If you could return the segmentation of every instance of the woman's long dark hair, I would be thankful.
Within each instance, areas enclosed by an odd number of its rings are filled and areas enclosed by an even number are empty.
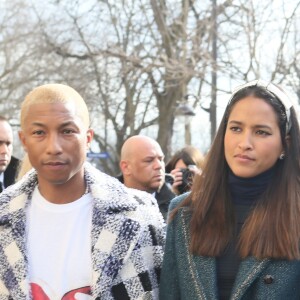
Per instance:
[[[171,220],[182,206],[188,206],[191,212],[190,234],[191,238],[190,250],[193,254],[207,256],[216,256],[220,255],[234,234],[234,218],[228,183],[228,177],[229,167],[224,156],[224,138],[229,116],[235,104],[240,100],[250,96],[262,99],[272,106],[277,116],[285,158],[277,161],[277,167],[271,183],[256,206],[247,218],[239,238],[239,250],[241,257],[252,256],[259,258],[269,257],[273,258],[300,259],[299,245],[300,237],[300,186],[299,182],[300,170],[299,160],[300,156],[300,134],[298,121],[294,107],[290,109],[291,128],[288,133],[288,143],[286,136],[286,125],[287,119],[285,108],[275,95],[266,90],[266,88],[257,86],[243,88],[234,95],[227,107],[217,133],[210,150],[206,157],[202,174],[195,178],[191,194],[184,200],[182,204],[171,213]]]

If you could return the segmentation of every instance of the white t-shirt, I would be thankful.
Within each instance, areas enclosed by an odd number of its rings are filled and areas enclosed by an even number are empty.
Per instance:
[[[92,208],[92,195],[88,194],[73,202],[66,204],[54,204],[46,200],[40,193],[37,186],[33,192],[32,201],[27,211],[27,244],[29,272],[29,278],[34,300],[45,299],[58,300],[65,299],[90,299],[90,288],[92,281],[91,238]]]

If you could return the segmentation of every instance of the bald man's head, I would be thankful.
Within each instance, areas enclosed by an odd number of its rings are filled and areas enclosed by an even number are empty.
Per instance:
[[[11,160],[12,153],[13,149],[13,131],[7,119],[1,116],[0,117],[0,174],[4,172],[7,168]]]
[[[152,147],[158,149],[162,152],[160,145],[153,139],[149,137],[140,135],[136,135],[129,138],[125,141],[122,147],[121,152],[121,159],[130,159],[134,157],[140,150],[145,148],[148,147]]]
[[[24,126],[24,121],[27,115],[28,110],[30,106],[34,104],[53,103],[61,103],[66,104],[70,103],[75,104],[76,108],[76,113],[83,121],[88,128],[90,123],[88,110],[85,102],[78,92],[72,88],[66,85],[60,84],[45,84],[37,87],[27,94],[21,106],[21,128],[25,127]]]
[[[124,184],[129,187],[151,192],[157,191],[160,188],[164,181],[164,155],[160,146],[156,141],[146,136],[139,135],[133,136],[126,140],[121,150],[121,155],[120,168],[123,174],[124,180]]]

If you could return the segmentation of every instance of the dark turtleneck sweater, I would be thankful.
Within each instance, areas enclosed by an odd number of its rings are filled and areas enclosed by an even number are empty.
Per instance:
[[[219,294],[219,300],[226,300],[230,298],[231,293],[238,270],[240,262],[240,260],[237,249],[237,241],[242,227],[250,211],[256,203],[258,199],[266,189],[274,173],[274,167],[252,178],[243,178],[236,176],[231,172],[229,173],[228,182],[235,214],[236,225],[235,236],[229,243],[225,250],[220,257],[217,258],[217,278]]]

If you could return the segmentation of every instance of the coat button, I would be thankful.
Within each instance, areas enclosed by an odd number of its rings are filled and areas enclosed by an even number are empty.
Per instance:
[[[263,279],[265,284],[272,284],[274,280],[273,276],[270,275],[266,275]]]

